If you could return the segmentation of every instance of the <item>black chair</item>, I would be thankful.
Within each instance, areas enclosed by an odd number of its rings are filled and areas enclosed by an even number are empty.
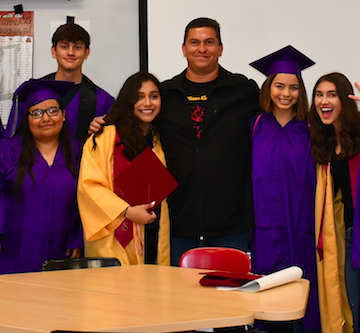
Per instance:
[[[54,330],[49,333],[93,333],[91,332],[96,333],[107,333],[105,332],[95,331],[89,332],[91,331],[69,331],[65,330],[67,331],[61,330]]]
[[[96,333],[107,333],[105,332],[95,331],[89,332],[91,331],[72,331],[64,330],[66,331],[62,330],[54,330],[49,333],[93,333],[91,332]],[[132,333],[131,331],[130,331],[123,331],[121,332]]]
[[[89,333],[91,332],[79,331],[70,331],[58,330],[54,330],[49,333]]]
[[[70,259],[72,258],[60,259],[45,260],[42,265],[42,270],[45,271],[62,270],[73,269],[94,268],[114,266],[121,266],[120,261],[116,258],[89,257],[87,258],[78,258]]]
[[[65,330],[67,331],[61,330],[54,330],[49,333],[92,333],[89,331],[69,331]],[[107,332],[93,331],[95,333],[105,333]]]

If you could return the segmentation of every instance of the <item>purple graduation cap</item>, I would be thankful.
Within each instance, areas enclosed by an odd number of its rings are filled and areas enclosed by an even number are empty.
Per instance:
[[[38,79],[30,79],[22,84],[14,93],[15,108],[14,113],[14,121],[12,125],[11,136],[13,136],[18,126],[26,112],[29,108],[37,104],[49,99],[56,99],[57,101],[61,101],[65,95],[69,92],[75,83],[66,81],[61,81]],[[18,106],[21,102],[21,107]]]
[[[27,109],[37,104],[49,99],[53,99],[61,101],[66,94],[70,91],[74,84],[73,82],[38,79],[31,79],[20,86],[16,93],[20,102],[25,102]]]
[[[301,71],[315,64],[315,62],[310,59],[302,53],[290,45],[279,50],[249,64],[251,66],[258,70],[267,76],[272,75],[270,74],[285,73],[299,75]]]

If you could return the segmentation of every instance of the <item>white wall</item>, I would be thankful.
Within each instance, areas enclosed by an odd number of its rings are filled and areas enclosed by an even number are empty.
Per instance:
[[[216,19],[220,24],[224,51],[219,63],[230,71],[241,73],[256,80],[260,86],[266,77],[248,65],[251,62],[290,44],[301,51],[317,63],[316,65],[304,71],[303,76],[309,96],[314,84],[321,75],[333,71],[343,72],[351,82],[360,81],[360,39],[358,34],[360,23],[360,0],[303,0],[299,1],[277,0],[183,0],[179,1],[159,0],[148,0],[149,26],[149,71],[156,75],[162,80],[169,78],[183,70],[186,66],[186,61],[182,55],[181,47],[185,27],[192,19],[203,16]]]
[[[9,0],[0,0],[0,11],[13,11],[13,6],[22,3],[24,11],[34,11],[35,26],[34,45],[34,78],[38,78],[49,73],[57,70],[57,61],[52,58],[50,50],[52,33],[51,28],[51,22],[66,22],[66,16],[75,16],[75,22],[88,21],[90,27],[89,32],[91,36],[90,55],[83,65],[83,73],[101,87],[116,97],[123,83],[128,76],[139,70],[138,23],[138,0],[132,0],[23,0],[19,1]]]
[[[183,70],[187,66],[181,51],[184,29],[189,21],[201,15],[217,19],[221,26],[224,51],[220,63],[226,68],[234,72],[242,73],[254,79],[261,85],[265,78],[262,74],[251,68],[248,63],[289,44],[293,45],[315,61],[316,65],[304,71],[303,75],[309,95],[318,77],[331,71],[342,71],[351,81],[360,80],[360,40],[358,33],[360,22],[360,0],[305,0],[299,1],[273,0],[148,0],[149,34],[149,70],[163,80],[169,78]],[[74,16],[76,21],[89,21],[92,40],[90,57],[85,62],[83,70],[94,82],[115,96],[126,78],[139,69],[138,24],[138,0],[24,0],[16,2],[12,0],[0,0],[0,10],[12,10],[15,4],[22,3],[25,10],[33,10],[35,14],[35,34],[34,77],[38,78],[57,69],[57,63],[50,55],[51,37],[50,22],[59,21],[65,22],[67,15]]]

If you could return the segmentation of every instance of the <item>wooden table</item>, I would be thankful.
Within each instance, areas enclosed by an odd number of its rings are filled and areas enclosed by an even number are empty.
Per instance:
[[[250,293],[230,291],[220,291],[210,287],[201,287],[198,282],[200,277],[199,272],[204,270],[150,265],[128,266],[4,275],[0,275],[0,333],[49,332],[56,329],[85,331],[90,332],[171,332],[212,327],[223,327],[244,325],[253,322],[254,318],[266,320],[294,320],[302,318],[305,312],[309,287],[308,281],[303,279],[287,285],[258,293]]]

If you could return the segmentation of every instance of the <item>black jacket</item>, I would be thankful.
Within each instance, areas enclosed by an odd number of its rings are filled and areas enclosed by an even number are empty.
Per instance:
[[[186,71],[162,84],[164,91],[159,125],[160,135],[167,161],[168,168],[180,185],[168,198],[171,220],[171,236],[184,238],[213,237],[220,237],[249,230],[254,227],[251,176],[251,161],[250,118],[259,113],[259,90],[256,83],[239,74],[233,74],[220,67],[219,74],[215,86],[210,93],[206,106],[205,115],[206,120],[203,124],[200,140],[196,138],[190,115],[190,108],[186,98],[185,85],[185,77]]]

